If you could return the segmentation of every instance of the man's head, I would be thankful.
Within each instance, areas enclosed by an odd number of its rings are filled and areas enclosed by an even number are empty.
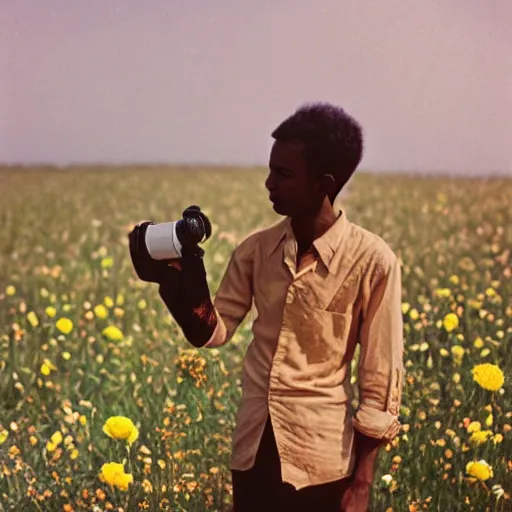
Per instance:
[[[363,135],[360,125],[341,108],[327,103],[305,104],[279,125],[271,134],[275,140],[271,152],[269,165],[270,173],[265,184],[268,190],[276,212],[285,215],[293,216],[317,209],[327,195],[332,204],[340,191],[350,178],[361,161],[363,149]]]

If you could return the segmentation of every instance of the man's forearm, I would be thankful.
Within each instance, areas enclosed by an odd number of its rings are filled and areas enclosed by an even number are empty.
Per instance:
[[[355,430],[355,443],[356,463],[353,475],[354,480],[371,485],[373,481],[376,460],[381,447],[384,443],[383,440],[370,437],[363,434],[356,429]]]
[[[185,337],[191,344],[198,348],[206,344],[213,334],[217,325],[217,319],[214,307],[210,298],[198,297],[191,302],[187,300],[180,294],[180,290],[160,284],[159,293],[167,308],[182,330]]]

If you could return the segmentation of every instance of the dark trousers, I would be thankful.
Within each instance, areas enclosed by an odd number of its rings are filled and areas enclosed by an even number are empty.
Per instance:
[[[271,422],[269,415],[258,450],[254,466],[247,471],[232,470],[233,496],[233,512],[289,512],[310,512],[314,511],[325,512],[340,512],[342,496],[349,483],[349,478],[296,490],[290,483],[284,483],[282,479],[279,456]]]

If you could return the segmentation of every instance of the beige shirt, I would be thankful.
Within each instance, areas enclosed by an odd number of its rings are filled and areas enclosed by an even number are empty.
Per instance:
[[[355,463],[354,428],[369,436],[385,440],[392,440],[400,430],[398,418],[403,376],[403,324],[401,308],[401,269],[395,254],[380,237],[350,222],[343,210],[333,226],[313,244],[319,256],[312,264],[296,273],[297,244],[288,217],[273,226],[250,235],[234,251],[214,301],[218,321],[216,329],[205,347],[217,347],[227,343],[254,303],[257,315],[253,325],[253,337],[245,356],[242,377],[242,394],[233,441],[231,469],[246,470],[253,466],[267,417],[270,412],[281,464],[283,481],[291,483],[296,489],[336,480],[352,474]],[[352,411],[351,361],[358,341],[360,345],[358,376],[360,400],[358,411]]]

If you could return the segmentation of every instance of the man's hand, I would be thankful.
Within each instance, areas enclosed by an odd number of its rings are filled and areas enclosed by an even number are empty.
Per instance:
[[[149,254],[145,241],[145,235],[150,221],[144,221],[135,226],[128,235],[130,255],[134,269],[139,279],[147,282],[158,283],[165,281],[172,282],[177,279],[178,273],[176,269],[169,266],[169,261],[176,261],[174,260],[154,260]]]
[[[355,429],[355,443],[356,461],[350,484],[342,500],[342,512],[366,512],[368,509],[370,492],[374,477],[374,471],[375,463],[379,450],[383,443],[383,440],[369,437]]]
[[[367,512],[369,504],[371,485],[365,482],[353,479],[344,493],[341,502],[341,512]]]

